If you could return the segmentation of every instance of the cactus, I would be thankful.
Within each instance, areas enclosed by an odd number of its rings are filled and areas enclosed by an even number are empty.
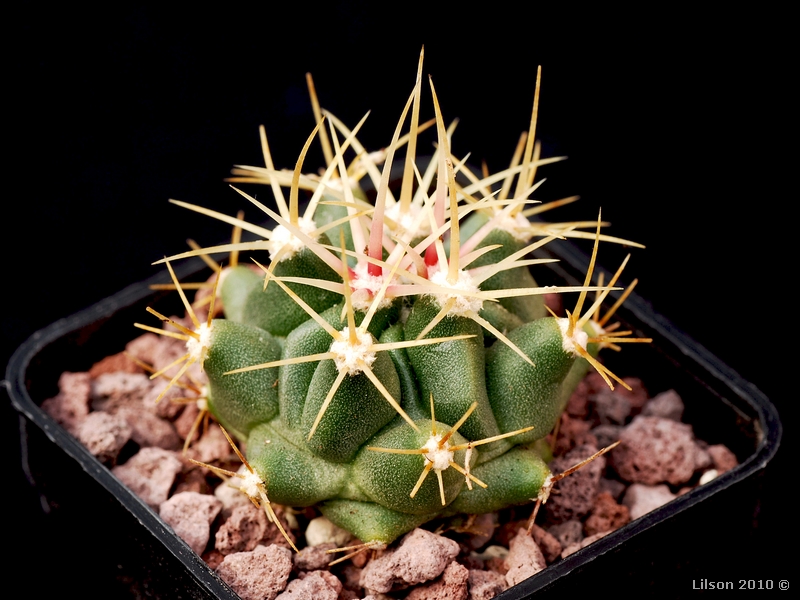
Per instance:
[[[214,418],[246,447],[246,464],[259,487],[256,500],[298,507],[317,505],[325,516],[372,547],[387,544],[414,527],[441,516],[483,513],[530,502],[549,490],[551,474],[540,452],[541,441],[555,426],[572,390],[591,365],[613,386],[615,381],[625,385],[596,358],[601,347],[636,340],[607,326],[608,317],[596,318],[600,303],[615,286],[623,267],[607,285],[591,285],[591,272],[600,241],[625,241],[602,235],[599,216],[593,232],[580,231],[587,223],[544,224],[527,219],[539,210],[530,198],[536,169],[552,159],[541,159],[534,140],[539,78],[530,130],[522,137],[518,156],[507,170],[495,176],[479,176],[449,150],[453,127],[446,128],[432,81],[433,121],[421,124],[422,55],[416,81],[389,145],[381,153],[368,154],[356,138],[363,121],[352,130],[319,107],[309,79],[318,122],[292,172],[275,170],[263,128],[264,167],[238,167],[231,182],[271,185],[278,210],[273,210],[238,188],[233,188],[277,223],[273,230],[182,202],[176,203],[255,234],[262,239],[195,250],[159,261],[169,267],[172,260],[218,252],[253,252],[255,269],[235,262],[222,269],[215,283],[226,317],[199,322],[182,293],[195,328],[178,325],[187,344],[185,363],[173,382],[194,362],[200,362],[208,378],[207,407]],[[529,267],[549,261],[525,257],[557,237],[594,238],[592,261],[583,286],[539,288]],[[563,318],[546,312],[545,293],[578,293],[575,309]],[[306,152],[315,138],[320,137],[327,165],[318,175],[302,173]],[[419,134],[434,125],[436,148],[427,166],[416,157]],[[388,184],[399,150],[406,149],[402,181],[397,198]],[[361,178],[370,177],[377,196],[369,203]],[[312,194],[301,217],[300,189]],[[270,261],[255,258],[257,251],[269,251]],[[587,308],[587,293],[596,292],[597,300]],[[348,165],[344,158],[354,151],[357,157]],[[494,183],[504,183],[498,193],[491,191]]]

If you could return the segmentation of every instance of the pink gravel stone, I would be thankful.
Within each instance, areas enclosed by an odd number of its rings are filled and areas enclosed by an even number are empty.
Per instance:
[[[208,544],[212,523],[221,510],[223,504],[213,496],[194,492],[183,492],[174,495],[159,506],[159,513],[162,519],[198,554],[202,554]]]
[[[550,527],[548,531],[558,540],[562,547],[562,549],[579,542],[584,538],[583,529],[583,525],[581,521],[577,519],[571,519],[562,523]]]
[[[676,497],[665,484],[650,486],[642,484],[631,484],[623,497],[622,504],[628,507],[631,521],[636,519],[649,512],[667,503]]]
[[[89,374],[84,372],[77,373],[65,372],[58,378],[59,393],[54,397],[46,400],[41,404],[42,409],[74,436],[78,425],[89,413],[91,392],[91,382]]]
[[[685,406],[681,398],[675,390],[668,390],[659,394],[647,402],[641,413],[646,416],[656,416],[681,422]]]
[[[468,584],[469,572],[467,568],[454,561],[447,565],[441,577],[431,583],[421,586],[415,588],[406,596],[406,600],[466,600],[468,596]]]
[[[558,482],[555,488],[559,493],[553,493],[545,504],[548,522],[561,522],[574,518],[581,518],[591,511],[598,488],[600,479],[606,463],[605,456],[601,456]],[[593,455],[598,451],[597,447],[589,444],[585,444],[575,448],[564,456],[554,459],[550,464],[551,471],[555,474],[561,473]]]
[[[721,444],[712,445],[707,448],[707,451],[713,461],[713,465],[719,474],[721,474],[732,469],[738,465],[738,461],[734,453],[725,446]]]
[[[622,479],[634,483],[653,485],[664,483],[675,485],[686,483],[693,476],[702,452],[696,442],[690,425],[659,417],[640,416],[635,417],[632,423],[623,429],[620,436],[620,445],[610,452],[612,464]]]
[[[123,405],[131,405],[140,410],[142,400],[154,385],[147,375],[140,373],[115,372],[103,374],[93,380],[91,390],[93,408],[111,411]]]
[[[263,509],[256,508],[250,501],[233,509],[230,517],[226,520],[215,534],[215,549],[226,555],[238,552],[253,550],[258,545],[268,546],[274,544],[289,547],[288,543],[282,535],[274,523],[269,522]],[[273,507],[284,528],[294,543],[296,539],[283,518],[283,509],[276,505]]]
[[[361,574],[361,586],[375,592],[385,593],[391,591],[393,584],[416,584],[434,579],[440,575],[446,567],[459,553],[458,542],[418,528],[403,537],[398,548],[388,551],[382,556],[368,563]]]
[[[92,366],[89,371],[90,376],[94,379],[105,373],[123,372],[132,373],[143,373],[142,368],[138,365],[129,357],[124,353],[118,353],[104,358]]]
[[[219,426],[214,425],[209,427],[203,435],[189,447],[187,456],[199,462],[208,464],[213,462],[222,458],[226,458],[233,453],[233,451],[230,444]]]
[[[338,596],[342,589],[342,585],[337,577],[326,571],[313,571],[308,573],[303,573],[301,577],[290,582],[285,591],[277,596],[275,600],[337,600]]]
[[[592,397],[595,413],[600,425],[623,425],[631,414],[632,408],[630,400],[624,395],[619,393],[617,389],[625,389],[620,387],[613,391],[607,388],[600,391]]]
[[[539,526],[534,524],[531,530],[531,534],[534,540],[542,552],[548,564],[552,563],[560,554],[562,550],[562,546],[558,539],[550,533]]]
[[[591,544],[600,539],[606,535],[611,532],[605,531],[607,532],[601,532],[585,538],[580,542],[571,545],[565,548],[562,553],[561,557],[564,558]]]
[[[132,429],[122,416],[114,415],[101,411],[91,413],[84,418],[77,427],[76,434],[78,439],[92,455],[105,464],[114,464],[121,449],[131,439]]]
[[[299,553],[295,553],[293,556],[294,565],[297,570],[304,571],[310,571],[326,569],[331,561],[335,559],[335,556],[327,553],[327,550],[331,550],[335,548],[336,544],[328,542],[314,546],[308,546],[301,549]]]
[[[141,447],[154,446],[169,450],[177,450],[181,448],[181,441],[172,423],[149,412],[126,406],[118,408],[115,414],[123,418],[131,428],[131,438]]]
[[[629,509],[625,506],[617,503],[609,492],[602,492],[595,497],[594,504],[591,515],[589,516],[584,525],[585,532],[588,537],[597,533],[612,531],[617,529],[628,523],[630,519]]]
[[[542,570],[546,567],[546,562],[542,551],[532,538],[524,529],[520,528],[517,534],[510,542],[509,553],[505,560],[505,564],[508,570],[506,574],[506,581],[509,587],[517,584]]]
[[[129,342],[126,346],[125,351],[132,356],[141,361],[151,366],[154,364],[154,358],[156,350],[160,343],[160,336],[154,333],[146,333]]]
[[[235,553],[226,556],[216,569],[218,575],[244,600],[274,600],[286,587],[292,568],[291,551],[281,546],[273,545],[267,547],[258,545],[253,551]]]
[[[112,472],[139,497],[149,505],[156,510],[162,502],[166,501],[176,476],[181,470],[182,464],[176,453],[158,448],[153,447],[142,449],[124,464],[113,467]]]
[[[494,571],[472,569],[469,572],[468,582],[469,600],[490,600],[505,590],[507,586],[506,581],[504,576]]]

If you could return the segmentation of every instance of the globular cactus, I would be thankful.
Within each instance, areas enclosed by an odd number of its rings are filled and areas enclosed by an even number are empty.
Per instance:
[[[311,86],[318,123],[292,173],[274,169],[265,135],[261,135],[266,167],[240,167],[233,182],[270,185],[277,201],[276,212],[241,190],[236,190],[277,222],[273,230],[184,203],[177,204],[205,213],[264,238],[189,252],[160,262],[215,252],[269,251],[271,260],[225,267],[216,281],[226,316],[183,329],[188,349],[186,365],[199,361],[208,377],[207,404],[214,418],[245,445],[247,462],[264,501],[299,507],[317,505],[326,517],[372,546],[389,543],[407,531],[439,516],[483,513],[533,501],[549,486],[550,472],[540,452],[541,440],[553,429],[571,393],[591,363],[613,387],[614,376],[595,358],[600,347],[628,340],[629,332],[607,333],[605,320],[595,318],[600,302],[615,285],[620,272],[606,285],[591,286],[590,272],[582,287],[539,288],[529,267],[547,261],[527,258],[532,251],[557,237],[594,237],[593,264],[600,240],[620,241],[600,234],[600,218],[593,233],[579,231],[576,225],[531,223],[535,169],[545,162],[533,141],[535,117],[513,164],[499,176],[478,176],[450,152],[450,138],[431,82],[435,120],[420,125],[422,56],[417,79],[390,144],[380,154],[368,154],[358,141],[357,133],[318,108]],[[315,135],[321,137],[328,167],[319,174],[304,174],[301,165]],[[545,293],[577,292],[575,309],[562,318],[547,313]],[[427,166],[415,156],[419,134],[433,123],[437,132],[435,149]],[[396,197],[388,182],[399,149],[406,148],[402,184]],[[359,179],[369,177],[377,197],[370,203]],[[299,208],[300,189],[312,193],[302,217]],[[597,300],[588,306],[587,292],[596,292]],[[346,165],[345,156],[354,151],[357,159]],[[400,137],[405,120],[410,119],[407,135]],[[288,203],[281,188],[291,190]]]

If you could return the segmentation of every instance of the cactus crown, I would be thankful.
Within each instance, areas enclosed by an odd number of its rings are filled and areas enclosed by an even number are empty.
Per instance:
[[[253,499],[293,506],[317,505],[325,516],[372,546],[389,543],[401,534],[436,517],[487,512],[536,499],[551,478],[538,444],[553,428],[578,382],[592,364],[613,388],[616,377],[596,359],[599,348],[633,340],[607,323],[616,306],[602,319],[596,318],[601,301],[616,285],[625,263],[607,285],[590,285],[599,241],[634,243],[600,234],[602,222],[546,224],[528,219],[545,208],[531,200],[537,168],[555,160],[540,158],[540,146],[534,143],[539,84],[538,78],[530,128],[522,137],[509,169],[494,175],[476,173],[449,149],[454,126],[446,127],[432,81],[433,120],[421,124],[422,54],[415,84],[387,148],[368,154],[357,138],[364,119],[351,130],[319,106],[309,77],[317,123],[292,172],[274,168],[264,128],[261,135],[265,167],[236,167],[230,182],[271,186],[277,212],[236,187],[238,193],[277,223],[273,229],[182,202],[173,202],[233,225],[236,233],[231,244],[193,250],[164,260],[171,273],[170,260],[230,251],[231,263],[219,272],[212,297],[220,297],[225,316],[200,322],[182,292],[194,329],[175,323],[188,345],[184,364],[173,383],[196,361],[207,374],[207,410],[247,448],[245,486]],[[535,249],[563,236],[595,239],[591,265],[583,286],[541,288],[529,268],[549,260],[528,258]],[[545,294],[577,292],[576,307],[563,318],[547,312]],[[306,153],[316,137],[321,141],[327,167],[317,175],[302,172]],[[422,131],[435,127],[435,149],[427,166],[415,156]],[[399,151],[406,150],[401,185],[396,195],[389,181]],[[361,181],[367,176],[377,193],[370,203]],[[239,252],[254,253],[252,266],[239,265]],[[262,239],[241,243],[239,231],[246,230]],[[300,189],[311,195],[300,215]],[[590,291],[598,293],[595,303],[585,308]]]

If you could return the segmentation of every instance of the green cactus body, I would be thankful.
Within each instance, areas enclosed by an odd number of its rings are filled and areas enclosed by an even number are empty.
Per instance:
[[[350,461],[365,442],[395,416],[395,411],[364,372],[351,375],[346,374],[338,389],[332,398],[323,419],[306,444],[317,456],[336,462]],[[319,362],[309,386],[301,424],[302,431],[308,435],[331,388],[339,373],[332,359]],[[378,353],[371,367],[375,375],[395,399],[400,399],[400,381],[391,358],[384,353]]]
[[[497,511],[510,505],[519,505],[535,501],[550,472],[544,461],[537,452],[520,447],[516,447],[489,462],[476,466],[473,471],[474,475],[485,483],[488,487],[473,486],[473,490],[464,490],[448,508],[454,513],[477,514]]]
[[[262,329],[223,319],[212,320],[209,330],[210,341],[203,367],[209,376],[209,390],[208,407],[212,414],[227,428],[240,437],[246,436],[254,426],[270,420],[276,416],[279,410],[277,389],[278,369],[272,368],[226,376],[221,375],[244,364],[257,364],[271,362],[281,357],[282,347],[278,340]]]
[[[339,301],[320,312],[304,307],[305,316],[283,339],[255,326],[221,318],[212,322],[204,366],[210,382],[210,409],[220,422],[246,442],[248,461],[262,479],[273,502],[295,506],[317,505],[330,520],[366,541],[388,543],[407,530],[433,518],[457,514],[487,512],[534,500],[550,473],[534,443],[552,430],[572,389],[589,365],[568,344],[586,342],[587,334],[567,336],[570,320],[547,317],[527,321],[493,302],[482,302],[503,326],[504,340],[484,335],[484,328],[471,311],[445,316],[420,337],[441,311],[440,296],[425,293],[408,297],[404,311],[399,298],[370,313],[368,329],[360,328],[367,314]],[[236,316],[264,309],[262,277],[249,269],[238,268],[229,275],[222,299]],[[371,352],[367,367],[350,368],[337,363],[335,344],[354,344],[348,324],[354,324]],[[296,307],[318,297],[316,287],[296,286],[298,300],[285,295]],[[457,426],[445,446],[438,448],[435,441]],[[266,288],[283,290],[280,277]],[[400,415],[388,398],[403,408]],[[593,322],[582,327],[594,333]]]
[[[552,430],[561,413],[561,385],[575,362],[575,354],[564,350],[564,337],[559,322],[567,320],[548,317],[524,324],[509,334],[509,339],[533,360],[535,366],[530,365],[506,345],[496,344],[488,351],[486,366],[488,393],[501,430],[505,432],[514,431],[527,426],[534,426],[533,430],[512,438],[516,443],[527,443],[543,437]]]
[[[463,317],[449,316],[436,325],[425,337],[432,338],[459,335],[475,335],[473,338],[408,349],[408,355],[419,383],[423,400],[433,394],[436,404],[436,418],[451,426],[463,415],[473,402],[478,402],[478,407],[459,431],[472,440],[487,438],[501,433],[492,414],[486,387],[483,334],[481,327],[471,320]],[[441,308],[431,296],[423,296],[415,302],[405,326],[405,339],[414,339],[436,315]]]
[[[226,307],[226,317],[235,320],[261,328],[277,336],[286,336],[299,325],[309,319],[309,315],[282,289],[276,285],[268,285],[266,290],[262,289],[264,278],[244,267],[238,267],[235,273],[224,277],[221,295]],[[340,276],[326,264],[308,248],[303,248],[294,255],[278,262],[273,272],[276,277],[289,277],[296,276],[314,278],[332,281],[341,281]],[[341,296],[324,289],[302,284],[293,283],[288,286],[301,295],[312,308],[318,311],[324,310],[341,300]],[[232,304],[232,315],[228,317],[227,303]],[[319,239],[320,243],[330,243],[324,235]]]
[[[313,243],[314,221],[296,216],[300,161],[294,174],[290,208],[281,197],[281,216],[264,209],[296,237],[278,250],[267,277],[242,266],[226,270],[220,291],[226,315],[186,335],[194,361],[204,357],[203,367],[209,379],[209,410],[246,445],[247,461],[263,483],[272,502],[303,507],[318,505],[323,514],[364,541],[385,544],[433,518],[488,512],[535,500],[551,475],[536,444],[553,429],[571,393],[602,345],[604,332],[580,313],[588,287],[563,289],[582,293],[575,310],[566,319],[547,316],[542,295],[527,294],[537,286],[523,257],[527,246],[518,233],[529,225],[520,210],[527,197],[507,202],[486,197],[487,212],[476,212],[459,231],[457,190],[451,169],[459,160],[448,154],[449,143],[436,101],[438,157],[418,181],[431,182],[436,171],[436,189],[429,195],[402,189],[392,218],[398,226],[390,237],[383,226],[386,186],[380,184],[374,210],[331,230],[344,248],[335,255],[324,233]],[[317,204],[319,223],[330,223],[347,215],[345,206]],[[510,214],[511,219],[484,233],[482,227],[498,209]],[[526,189],[534,160],[527,154],[517,171]],[[385,154],[384,177],[387,182],[400,126]],[[409,230],[409,223],[421,222],[428,229]],[[263,233],[270,243],[286,234]],[[415,183],[412,171],[406,168],[404,182]],[[317,200],[336,186],[315,190]],[[444,251],[443,237],[448,237],[451,257]],[[352,189],[352,181],[341,181],[341,190]],[[367,197],[358,189],[349,199]],[[303,183],[312,187],[317,179],[307,177]],[[267,247],[241,245],[242,251]],[[346,180],[348,170],[340,167],[339,176]],[[481,247],[500,246],[481,255]],[[447,222],[446,206],[456,220]],[[358,160],[372,160],[360,150]]]
[[[320,509],[324,516],[340,527],[349,531],[359,539],[388,544],[405,533],[441,515],[439,511],[428,514],[413,514],[403,513],[389,509],[377,503],[352,500],[348,499],[327,500],[320,504]]]

